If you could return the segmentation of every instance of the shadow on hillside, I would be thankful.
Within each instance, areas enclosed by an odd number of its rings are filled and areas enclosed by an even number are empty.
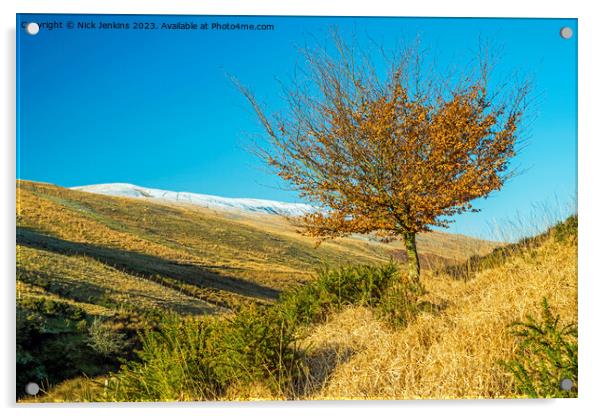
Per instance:
[[[159,276],[177,280],[200,288],[227,292],[239,295],[268,299],[276,299],[280,291],[235,277],[222,274],[215,271],[215,265],[210,268],[191,264],[183,263],[154,256],[130,251],[84,243],[76,243],[45,235],[33,230],[17,226],[17,243],[29,247],[55,252],[60,254],[88,256],[107,265],[123,271],[151,278]]]
[[[40,271],[32,271],[17,266],[17,280],[42,288],[46,291],[65,298],[80,302],[98,305],[108,308],[114,308],[118,307],[120,303],[115,299],[109,298],[113,294],[121,294],[126,293],[133,299],[139,300],[146,299],[166,309],[179,311],[185,313],[196,314],[194,315],[211,313],[213,309],[205,304],[195,304],[174,300],[170,300],[149,294],[141,287],[134,289],[115,288],[111,289],[94,283],[88,280],[80,280],[72,279],[66,280],[59,273]],[[133,277],[140,278],[138,275]]]
[[[349,361],[356,352],[351,348],[329,343],[324,347],[313,349],[307,353],[304,360],[308,367],[308,372],[305,378],[295,387],[295,399],[301,399],[311,397],[320,391],[327,383],[331,375],[337,367]]]

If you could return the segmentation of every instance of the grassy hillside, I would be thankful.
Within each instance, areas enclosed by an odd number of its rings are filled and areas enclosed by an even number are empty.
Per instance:
[[[251,303],[272,303],[281,292],[312,280],[316,268],[324,264],[334,267],[347,264],[383,264],[393,258],[403,261],[404,253],[399,244],[383,244],[368,237],[357,236],[324,243],[317,249],[313,241],[298,234],[290,222],[277,216],[244,214],[230,211],[215,211],[188,205],[177,205],[98,195],[75,191],[48,184],[17,181],[17,222],[18,371],[18,389],[31,380],[53,385],[62,380],[82,374],[96,376],[117,368],[119,359],[132,359],[134,349],[139,347],[136,331],[150,326],[156,316],[170,310],[183,316],[211,315],[234,310]],[[490,252],[497,244],[440,232],[418,237],[424,265],[453,265],[471,256]],[[114,341],[120,347],[108,352],[102,338]],[[71,351],[69,359],[63,359],[65,351]],[[62,359],[60,367],[56,365],[57,359]]]
[[[415,321],[402,330],[392,329],[377,319],[373,310],[363,307],[351,307],[334,316],[327,323],[316,326],[307,341],[318,349],[330,351],[324,363],[320,357],[312,366],[333,368],[312,397],[316,399],[337,398],[367,399],[456,398],[499,398],[520,396],[513,376],[501,366],[499,362],[511,360],[519,349],[518,341],[512,334],[511,323],[527,321],[528,316],[540,318],[542,299],[546,298],[555,314],[559,315],[561,325],[577,322],[577,251],[576,238],[557,239],[553,233],[535,244],[524,244],[506,253],[504,260],[476,272],[469,281],[459,281],[452,276],[427,274],[424,281],[427,292],[419,300],[436,306],[431,313],[419,314]]]
[[[75,271],[81,279],[90,283],[90,274],[109,274],[114,279],[122,279],[123,288],[148,286],[151,294],[158,283],[167,288],[166,296],[189,296],[199,300],[198,308],[226,307],[249,298],[274,299],[278,291],[309,279],[315,267],[321,264],[377,263],[404,256],[402,250],[397,245],[386,245],[360,237],[343,239],[325,243],[316,249],[313,241],[297,234],[288,222],[278,217],[263,215],[245,216],[227,212],[218,212],[191,206],[158,204],[126,198],[109,197],[74,191],[46,184],[18,181],[17,234],[19,271],[31,270],[36,275],[49,264],[50,269],[60,268],[62,262],[66,272]],[[464,237],[438,233],[422,237],[419,242],[425,260],[451,262],[464,259],[468,256],[490,251],[496,244]],[[110,293],[118,302],[124,301],[121,295]]]
[[[156,330],[146,331],[140,353],[117,372],[96,379],[76,378],[61,384],[35,401],[177,400],[314,399],[365,399],[559,397],[577,397],[577,218],[572,217],[542,235],[485,256],[471,259],[480,266],[462,280],[442,270],[424,273],[424,293],[403,292],[393,310],[389,305],[391,289],[398,288],[404,277],[394,264],[370,268],[354,267],[322,271],[317,279],[288,293],[273,306],[245,309],[233,316],[168,322]],[[567,377],[575,384],[570,391],[561,391],[559,381]],[[405,312],[403,322],[391,318],[391,310]]]

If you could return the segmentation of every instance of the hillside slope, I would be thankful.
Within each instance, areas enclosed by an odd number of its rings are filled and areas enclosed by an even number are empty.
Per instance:
[[[516,358],[522,348],[510,324],[534,317],[536,322],[542,322],[542,299],[546,299],[554,318],[558,316],[558,329],[577,324],[577,217],[571,217],[548,232],[479,259],[479,269],[465,280],[441,273],[425,272],[423,281],[426,291],[410,301],[416,306],[412,318],[400,327],[388,321],[379,305],[382,293],[358,289],[357,272],[374,283],[389,273],[396,280],[395,266],[390,265],[369,269],[349,268],[345,271],[323,274],[291,297],[277,303],[271,314],[242,312],[240,321],[213,318],[214,327],[205,340],[210,344],[211,334],[230,343],[225,351],[239,351],[239,358],[245,357],[248,344],[236,347],[235,338],[220,338],[234,330],[243,339],[254,340],[276,316],[276,335],[280,333],[279,316],[285,316],[289,323],[297,322],[295,343],[303,374],[290,385],[271,386],[264,376],[253,379],[250,384],[233,384],[208,399],[226,400],[337,399],[387,399],[507,398],[526,397],[504,363]],[[28,401],[185,400],[207,400],[204,388],[212,389],[215,373],[196,385],[204,363],[220,368],[222,356],[196,342],[186,343],[192,328],[208,328],[209,321],[187,321],[166,326],[163,332],[171,342],[179,341],[182,348],[195,356],[163,350],[157,333],[149,338],[159,341],[148,345],[135,361],[129,363],[118,372],[92,379],[79,377],[58,385],[48,394]],[[560,372],[545,380],[549,391],[536,397],[577,397],[577,387],[569,393],[559,389]],[[571,380],[577,385],[576,335]],[[536,356],[526,355],[526,359],[534,365],[529,371],[541,371],[541,361],[532,361]],[[170,371],[185,363],[195,369],[188,372]],[[271,340],[273,348],[283,349],[277,337]],[[558,358],[541,349],[545,360]],[[541,339],[554,345],[559,339],[554,337]],[[299,325],[298,317],[308,325]],[[266,350],[256,350],[260,357]],[[184,338],[178,337],[185,327]]]
[[[211,210],[185,204],[157,203],[130,198],[105,196],[75,191],[47,184],[19,181],[17,216],[18,269],[25,283],[39,285],[41,281],[63,279],[45,288],[58,295],[70,297],[68,287],[77,292],[77,284],[101,285],[95,289],[121,303],[125,298],[116,291],[107,290],[107,286],[136,287],[153,293],[157,284],[163,285],[165,299],[154,298],[154,304],[171,304],[169,298],[180,297],[184,306],[196,299],[198,310],[215,310],[252,299],[273,300],[281,290],[311,278],[314,269],[324,263],[331,265],[351,263],[378,263],[405,256],[398,244],[387,245],[359,236],[325,243],[316,249],[313,240],[298,235],[289,223],[280,216],[266,215],[250,215],[228,211]],[[452,262],[492,250],[495,244],[461,236],[433,233],[419,239],[424,262]],[[103,283],[90,277],[108,274],[115,280],[101,279]],[[135,300],[137,292],[129,291],[129,298]]]
[[[180,202],[100,195],[63,188],[48,184],[17,181],[17,324],[18,392],[32,379],[52,384],[86,373],[90,377],[117,369],[120,359],[129,359],[138,345],[138,331],[156,321],[155,316],[170,311],[183,315],[204,315],[236,310],[243,304],[273,302],[281,292],[313,279],[315,268],[325,264],[333,267],[346,264],[382,264],[392,258],[403,260],[405,254],[398,243],[386,245],[367,237],[356,236],[325,243],[317,248],[312,240],[298,234],[290,223],[281,216],[234,210],[210,209]],[[441,233],[433,233],[418,238],[424,264],[452,264],[471,255],[489,252],[495,243]]]
[[[444,275],[435,276],[427,271],[424,280],[427,293],[419,299],[422,304],[429,305],[430,313],[422,313],[404,330],[391,329],[376,317],[372,309],[361,307],[351,307],[332,317],[327,323],[318,325],[311,329],[307,343],[320,353],[315,355],[311,366],[317,370],[327,368],[332,370],[323,376],[313,388],[312,399],[384,399],[505,398],[518,396],[513,378],[499,363],[511,359],[518,348],[517,340],[512,336],[509,325],[518,321],[525,322],[528,316],[540,317],[543,298],[546,298],[554,313],[560,316],[560,326],[577,322],[577,245],[575,224],[570,236],[564,236],[561,225],[547,234],[517,246],[466,282]]]

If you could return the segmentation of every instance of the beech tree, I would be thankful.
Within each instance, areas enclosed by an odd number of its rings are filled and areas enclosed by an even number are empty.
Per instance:
[[[302,233],[321,240],[357,233],[364,234],[372,233],[385,240],[401,239],[405,244],[410,282],[420,287],[420,263],[416,246],[416,234],[431,231],[433,226],[448,227],[454,215],[469,211],[477,211],[470,202],[501,188],[510,175],[509,161],[516,153],[520,125],[527,103],[528,85],[525,81],[492,85],[490,60],[480,53],[473,67],[461,72],[451,72],[446,76],[437,75],[434,66],[425,68],[418,46],[401,49],[391,58],[381,53],[379,61],[335,36],[334,51],[330,53],[327,48],[302,50],[306,65],[301,76],[284,85],[284,110],[273,115],[267,114],[251,90],[238,83],[238,87],[252,106],[267,133],[267,141],[256,147],[257,154],[303,197],[322,209],[301,218]]]

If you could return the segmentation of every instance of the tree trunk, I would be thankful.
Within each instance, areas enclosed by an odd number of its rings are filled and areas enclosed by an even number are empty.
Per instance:
[[[408,271],[409,279],[411,284],[418,288],[420,287],[420,264],[416,247],[416,233],[408,233],[404,235],[404,239],[407,256],[408,266]]]

